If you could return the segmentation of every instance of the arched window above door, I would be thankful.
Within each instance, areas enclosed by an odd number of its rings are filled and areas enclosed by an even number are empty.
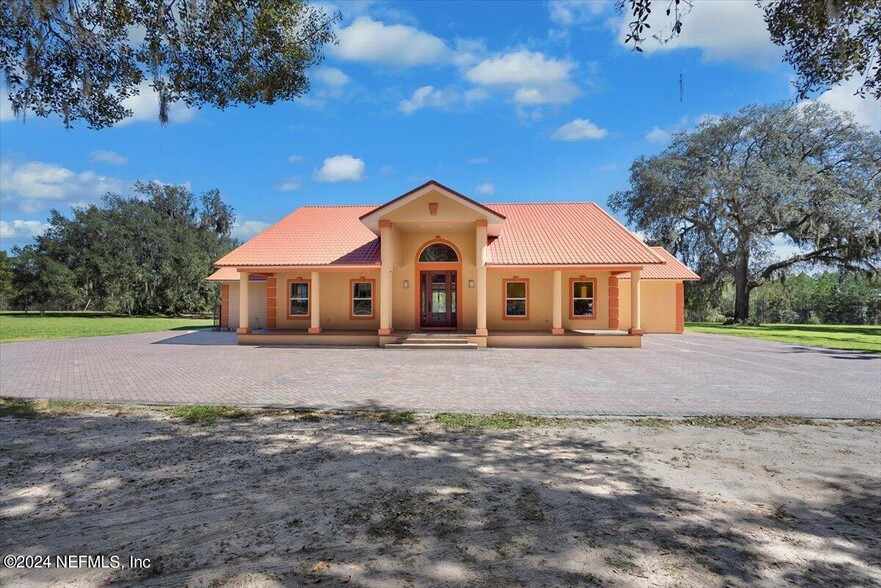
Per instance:
[[[459,260],[456,251],[448,245],[443,243],[434,243],[424,248],[419,257],[419,262],[437,263],[452,262],[458,262]]]

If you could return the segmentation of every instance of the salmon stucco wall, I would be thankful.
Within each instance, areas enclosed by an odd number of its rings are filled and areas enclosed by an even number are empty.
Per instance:
[[[488,329],[509,331],[524,330],[551,330],[553,318],[553,270],[527,270],[489,267],[487,274],[488,289],[487,294],[487,319]],[[562,271],[562,328],[569,330],[609,330],[609,272],[587,271]],[[528,319],[504,317],[505,297],[503,284],[507,280],[528,280]],[[595,280],[595,316],[591,318],[576,318],[571,316],[572,304],[572,281],[582,279]]]
[[[230,285],[225,283],[221,285],[221,298],[220,321],[220,328],[229,328],[229,293]]]
[[[376,330],[379,326],[379,307],[380,283],[378,270],[366,271],[341,271],[319,272],[319,311],[321,328],[327,330]],[[310,316],[292,319],[288,318],[290,298],[289,280],[311,280],[311,272],[302,271],[298,272],[279,272],[275,274],[276,282],[276,327],[280,329],[305,330],[310,327],[311,315],[314,307],[310,300]],[[351,280],[373,281],[373,316],[369,318],[351,318],[352,295],[351,290]],[[310,299],[314,294],[314,290],[310,288]]]
[[[461,317],[461,328],[468,331],[476,329],[476,288],[468,288],[469,281],[476,281],[476,234],[474,228],[464,229],[465,225],[460,225],[460,229],[436,226],[431,230],[420,231],[402,230],[393,224],[392,228],[396,262],[393,273],[392,326],[394,330],[414,330],[418,329],[417,316],[417,302],[419,294],[419,273],[416,266],[417,256],[425,244],[439,239],[451,243],[460,252],[461,272],[456,278],[461,282],[459,290],[461,294],[457,310]],[[406,279],[409,287],[404,289],[403,283]],[[444,209],[442,202],[438,214]],[[429,263],[423,269],[429,269]]]
[[[641,280],[640,293],[642,305],[641,312],[641,326],[645,333],[676,333],[681,331],[677,330],[677,284],[681,285],[681,281],[647,280]],[[631,280],[619,280],[619,324],[621,329],[625,330],[631,328]]]
[[[266,282],[259,281],[252,281],[250,284],[248,304],[249,304],[249,328],[254,329],[263,328],[267,326],[266,319]],[[239,324],[239,282],[229,283],[229,328],[234,329],[238,328]]]
[[[563,328],[569,330],[604,330],[609,329],[609,289],[608,285],[610,273],[606,272],[572,271],[563,273]],[[596,279],[595,296],[595,316],[591,318],[571,318],[572,306],[572,281],[582,279]]]

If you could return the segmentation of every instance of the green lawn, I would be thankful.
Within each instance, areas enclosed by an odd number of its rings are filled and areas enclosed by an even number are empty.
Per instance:
[[[99,314],[49,313],[42,317],[37,313],[0,313],[0,343],[19,341],[126,334],[206,327],[213,322],[209,319],[162,318],[148,317],[122,317]]]
[[[686,323],[687,331],[695,332],[741,336],[801,345],[876,353],[881,353],[881,326],[769,324],[759,326],[723,325],[716,323]]]

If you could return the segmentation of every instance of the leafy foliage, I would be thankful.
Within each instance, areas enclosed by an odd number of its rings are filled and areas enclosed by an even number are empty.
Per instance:
[[[39,116],[61,115],[67,128],[80,119],[93,129],[105,128],[133,115],[124,105],[125,99],[144,91],[147,79],[158,97],[160,122],[167,123],[169,106],[180,100],[192,108],[208,104],[222,109],[235,104],[267,104],[297,98],[310,89],[305,71],[322,60],[322,46],[335,40],[332,25],[337,16],[329,17],[324,11],[301,0],[71,0],[7,0],[0,11],[0,65],[10,91],[9,95],[14,113],[22,115],[30,110]]]
[[[677,135],[670,146],[657,156],[638,158],[631,167],[631,189],[614,194],[608,202],[614,210],[626,212],[627,219],[654,241],[672,247],[711,284],[727,277],[735,283],[735,320],[743,321],[749,318],[749,292],[774,277],[778,272],[799,263],[828,264],[848,269],[877,270],[881,241],[881,138],[857,125],[850,115],[840,114],[824,104],[814,103],[802,107],[772,106],[748,106],[737,113],[703,123],[696,131]],[[787,239],[800,250],[783,260],[772,257],[772,239]]]
[[[864,79],[859,94],[881,97],[881,0],[757,0],[756,4],[763,10],[764,19],[774,43],[786,48],[784,58],[798,73],[796,84],[800,98],[805,98],[813,91],[835,85],[857,74]],[[625,41],[638,51],[642,51],[641,44],[650,37],[648,20],[654,6],[658,4],[666,5],[666,24],[653,37],[661,43],[668,42],[680,34],[693,4],[691,0],[617,0],[618,12],[629,12],[631,19]]]
[[[13,286],[13,273],[11,261],[6,251],[0,251],[0,309],[5,308],[8,303],[11,296],[14,291]]]
[[[133,314],[180,314],[209,311],[217,295],[215,286],[205,282],[216,260],[236,244],[230,234],[235,217],[231,208],[223,202],[217,190],[206,192],[198,199],[187,187],[153,183],[135,184],[136,196],[105,195],[101,205],[74,208],[70,218],[53,209],[46,233],[37,238],[37,244],[13,249],[16,293],[14,301],[18,307],[90,308]]]
[[[769,282],[752,294],[749,322],[753,324],[777,323],[804,324],[881,325],[881,284],[877,279],[861,273],[847,272],[823,272],[816,274],[784,271],[779,278]],[[705,285],[694,283],[686,285],[686,318],[691,321],[721,322],[733,318],[734,290],[731,282],[718,282],[709,293]]]

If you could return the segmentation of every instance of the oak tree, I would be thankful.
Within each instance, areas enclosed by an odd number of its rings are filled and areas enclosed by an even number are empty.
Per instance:
[[[801,99],[815,91],[833,86],[856,75],[863,79],[859,92],[860,96],[873,95],[877,100],[881,98],[881,0],[755,0],[761,9],[772,40],[775,44],[785,47],[784,60],[794,68],[798,76],[795,84]],[[662,43],[668,42],[677,37],[688,24],[688,14],[693,7],[694,0],[617,0],[617,11],[629,13],[628,33],[624,40],[638,51],[642,51],[641,45],[650,38]],[[653,30],[649,21],[653,9],[659,12],[664,9],[662,24]]]
[[[630,168],[630,189],[612,194],[609,206],[621,213],[650,240],[672,248],[701,272],[705,280],[732,278],[735,286],[735,321],[748,320],[750,292],[772,278],[776,272],[797,264],[826,264],[849,270],[878,270],[881,240],[881,137],[856,123],[851,114],[843,114],[824,104],[815,102],[804,105],[747,106],[735,114],[706,121],[692,132],[676,134],[670,146],[656,156],[638,158]],[[781,258],[774,255],[772,243],[789,242],[797,251]]]
[[[301,96],[310,89],[306,69],[322,61],[324,45],[335,40],[332,24],[340,15],[328,15],[320,8],[302,0],[5,0],[0,9],[0,65],[13,111],[21,116],[31,112],[38,116],[61,115],[66,128],[81,120],[94,130],[111,126],[132,115],[124,100],[146,90],[147,82],[158,97],[160,122],[167,123],[170,106],[179,100],[189,107],[268,104]]]

